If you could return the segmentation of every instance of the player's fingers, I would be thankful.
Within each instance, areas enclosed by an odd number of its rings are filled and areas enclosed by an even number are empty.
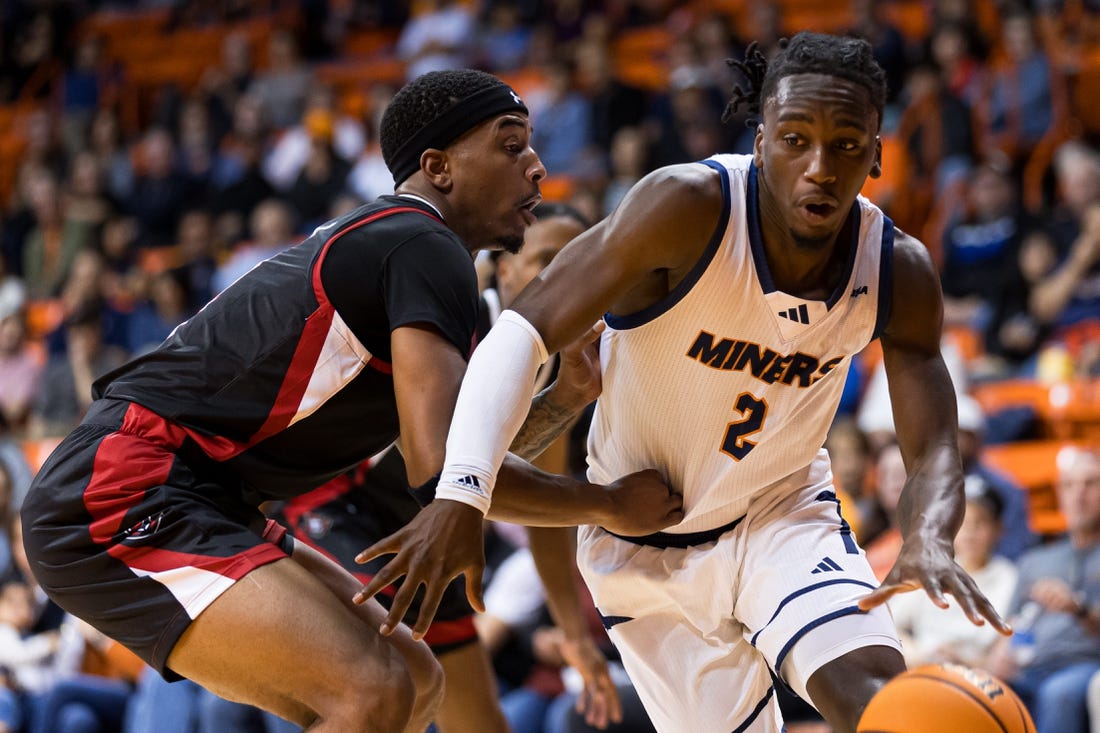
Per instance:
[[[421,581],[409,574],[394,596],[388,615],[380,628],[380,633],[385,636],[391,634],[403,620],[407,611],[413,600]]]
[[[885,583],[861,599],[858,604],[860,610],[866,612],[886,602],[892,597],[898,593],[907,592],[915,589],[915,584],[909,583]]]
[[[444,592],[450,580],[437,578],[427,583],[425,593],[413,632],[414,639],[421,640],[428,631],[440,604]]]
[[[353,598],[353,603],[360,604],[373,597],[383,589],[397,580],[407,572],[399,556],[380,569],[370,580]]]
[[[608,717],[611,722],[618,723],[622,722],[622,702],[618,690],[609,674],[605,678],[605,687],[608,699]]]
[[[925,591],[930,600],[937,606],[942,609],[948,608],[949,604],[946,598],[941,584],[938,580],[932,579],[928,579],[922,584]]]
[[[466,591],[467,599],[471,606],[477,611],[481,613],[485,613],[485,606],[483,598],[483,565],[479,565],[470,567],[465,570],[466,580]]]
[[[984,625],[987,619],[1000,634],[1011,635],[1012,627],[1001,616],[993,605],[977,586],[973,579],[968,576],[964,576],[960,582],[964,587],[961,592],[962,598],[958,598],[960,605],[966,613],[971,622],[977,625]]]
[[[585,720],[588,725],[596,728],[603,729],[607,727],[608,715],[608,703],[606,697],[597,685],[590,685],[589,688],[588,700],[585,712]]]
[[[356,556],[355,561],[358,564],[365,564],[377,557],[388,554],[394,554],[399,552],[401,548],[401,533],[398,532],[375,543],[362,551]]]

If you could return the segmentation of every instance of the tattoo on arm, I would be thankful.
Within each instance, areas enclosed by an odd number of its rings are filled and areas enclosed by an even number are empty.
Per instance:
[[[574,411],[562,408],[555,404],[549,396],[550,386],[535,396],[526,420],[510,447],[510,452],[527,461],[533,460],[549,447],[569,426],[576,414]]]

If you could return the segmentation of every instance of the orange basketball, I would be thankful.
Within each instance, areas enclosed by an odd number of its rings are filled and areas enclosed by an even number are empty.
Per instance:
[[[1008,685],[984,671],[954,664],[928,664],[908,671],[893,679],[872,698],[861,718],[856,733],[1035,733],[1036,728],[1022,702]]]

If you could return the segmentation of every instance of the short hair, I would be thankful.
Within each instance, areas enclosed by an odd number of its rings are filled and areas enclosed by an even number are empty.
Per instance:
[[[537,220],[542,220],[559,217],[572,219],[585,229],[591,228],[591,224],[587,219],[577,208],[567,203],[558,201],[541,202],[532,212]]]
[[[422,75],[407,84],[398,91],[387,106],[380,123],[380,141],[383,159],[392,173],[395,167],[395,156],[401,146],[428,123],[473,94],[492,87],[507,86],[502,80],[488,73],[471,69],[461,69],[431,72]]]
[[[872,46],[865,39],[806,32],[800,32],[790,39],[780,39],[780,52],[770,63],[754,42],[747,48],[743,62],[730,58],[726,63],[744,73],[748,83],[748,88],[736,85],[721,120],[727,122],[736,115],[739,108],[744,105],[754,117],[760,115],[764,103],[774,92],[779,81],[784,77],[800,74],[823,74],[845,79],[863,86],[868,92],[881,126],[886,99],[887,89],[884,71],[874,58]]]

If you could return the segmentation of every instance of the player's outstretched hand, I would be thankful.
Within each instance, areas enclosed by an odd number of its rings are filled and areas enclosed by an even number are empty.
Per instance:
[[[482,596],[482,575],[485,564],[483,530],[483,515],[477,509],[455,501],[436,499],[419,512],[409,524],[363,551],[356,558],[356,562],[362,564],[382,555],[395,554],[352,600],[361,604],[403,576],[405,581],[394,597],[389,613],[379,632],[388,636],[402,620],[420,585],[425,585],[425,592],[413,633],[414,639],[422,639],[433,619],[447,585],[457,574],[466,574],[467,599],[478,612],[485,611]]]
[[[619,723],[622,719],[622,704],[616,687],[611,677],[606,659],[589,636],[574,640],[567,639],[562,636],[560,652],[565,662],[579,672],[584,681],[584,687],[578,698],[576,708],[577,712],[584,715],[586,724],[604,730],[610,722]]]
[[[599,357],[599,339],[605,328],[604,321],[599,321],[581,337],[561,350],[558,374],[553,389],[556,403],[573,411],[580,411],[585,406],[600,396],[602,388],[602,376]]]
[[[600,525],[612,533],[627,536],[640,536],[647,535],[678,523],[683,519],[682,497],[669,488],[658,471],[649,469],[626,475],[605,487],[611,500],[608,515]]]
[[[859,606],[861,610],[866,611],[885,602],[895,594],[923,588],[934,604],[941,608],[948,608],[948,602],[944,594],[951,594],[973,625],[982,626],[988,620],[1000,634],[1008,635],[1012,634],[1012,628],[999,614],[968,574],[955,561],[950,541],[922,541],[918,538],[905,540],[896,563],[879,588],[861,599]]]

